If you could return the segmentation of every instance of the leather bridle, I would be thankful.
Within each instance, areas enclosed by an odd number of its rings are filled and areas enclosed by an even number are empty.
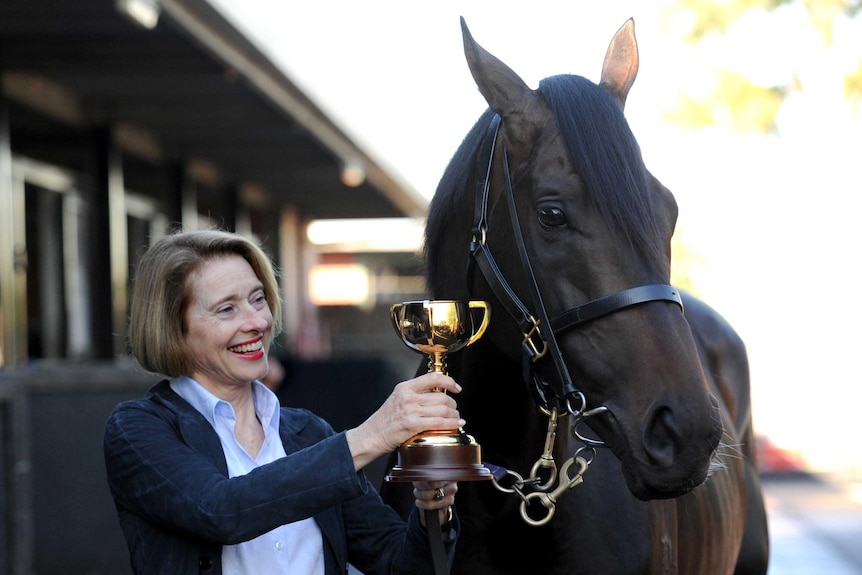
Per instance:
[[[501,146],[501,159],[504,184],[503,192],[507,202],[513,232],[522,270],[526,277],[532,301],[530,309],[517,295],[499,269],[488,244],[488,215],[492,168],[502,118],[496,113],[488,126],[480,157],[487,158],[484,179],[478,184],[470,250],[472,256],[470,266],[475,263],[481,271],[487,283],[500,303],[515,321],[522,334],[522,364],[524,381],[530,384],[531,393],[539,409],[546,413],[553,409],[564,413],[569,412],[582,418],[607,411],[603,406],[587,411],[584,395],[573,383],[555,336],[607,315],[642,303],[654,301],[669,301],[683,307],[679,291],[670,285],[653,284],[634,287],[574,307],[553,318],[548,317],[526,248],[517,212],[505,146]],[[555,377],[551,383],[540,377],[534,368],[536,362],[549,355],[553,364]],[[592,445],[601,444],[593,439]]]

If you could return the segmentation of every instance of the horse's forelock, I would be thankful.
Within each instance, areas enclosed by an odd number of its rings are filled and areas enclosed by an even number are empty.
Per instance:
[[[566,141],[574,168],[581,178],[602,217],[648,257],[652,265],[661,266],[665,261],[664,247],[655,206],[651,200],[646,171],[638,145],[618,104],[601,88],[583,77],[572,75],[547,77],[539,83],[539,90],[544,96]],[[452,288],[445,283],[454,269],[460,275],[469,252],[466,245],[457,254],[440,254],[445,245],[444,237],[454,233],[452,226],[460,209],[472,215],[475,189],[477,154],[494,113],[488,109],[468,133],[445,169],[432,200],[426,225],[424,246],[428,289],[437,298]]]
[[[646,169],[641,156],[639,147],[617,102],[604,90],[589,80],[575,75],[560,75],[546,78],[539,83],[539,91],[543,94],[557,121],[558,127],[566,141],[574,168],[581,178],[598,210],[606,222],[624,234],[632,245],[642,250],[652,265],[661,265],[665,260],[664,249],[655,203],[651,201]]]

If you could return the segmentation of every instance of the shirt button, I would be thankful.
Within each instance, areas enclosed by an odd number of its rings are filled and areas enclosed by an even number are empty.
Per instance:
[[[278,550],[282,550],[284,546],[282,542],[280,541],[276,541],[275,544],[275,549]]]

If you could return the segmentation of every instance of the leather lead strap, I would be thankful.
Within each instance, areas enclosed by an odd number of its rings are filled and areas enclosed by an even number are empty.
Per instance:
[[[442,538],[442,528],[439,519],[439,515],[437,510],[424,510],[429,543],[435,575],[449,575],[448,563],[444,545]]]

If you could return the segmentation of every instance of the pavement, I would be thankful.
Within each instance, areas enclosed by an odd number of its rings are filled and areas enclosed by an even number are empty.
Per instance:
[[[862,575],[862,477],[848,478],[824,476],[801,472],[764,474],[763,483],[770,529],[771,555],[768,575]]]

